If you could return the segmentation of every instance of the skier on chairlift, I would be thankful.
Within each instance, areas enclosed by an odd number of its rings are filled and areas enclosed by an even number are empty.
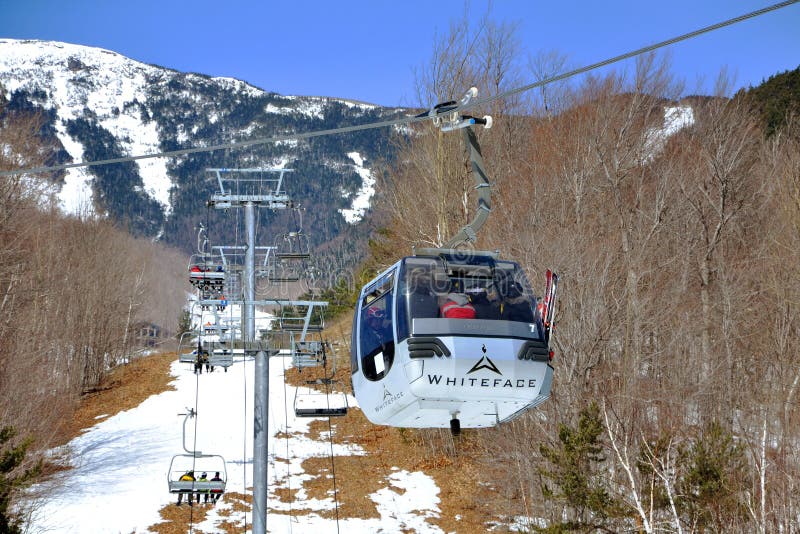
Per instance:
[[[192,494],[190,490],[185,490],[178,493],[177,505],[180,506],[182,502],[183,494],[188,492],[188,502],[191,507],[193,505],[192,500]],[[180,477],[178,481],[195,481],[194,472],[190,470]]]

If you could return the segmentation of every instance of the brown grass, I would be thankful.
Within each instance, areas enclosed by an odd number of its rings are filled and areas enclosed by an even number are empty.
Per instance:
[[[177,353],[168,352],[135,359],[131,363],[119,366],[110,373],[93,392],[84,395],[74,416],[60,428],[58,444],[65,444],[98,422],[98,417],[102,415],[112,416],[120,412],[134,408],[151,396],[174,388],[168,385],[174,378],[170,376],[169,367],[177,358]]]
[[[476,433],[467,431],[454,443],[448,431],[401,429],[370,424],[359,409],[351,409],[348,415],[331,419],[334,443],[356,445],[365,450],[366,456],[337,456],[332,466],[330,457],[307,458],[303,463],[304,472],[313,478],[305,482],[303,488],[311,498],[329,499],[334,497],[333,472],[335,476],[340,518],[379,518],[376,505],[368,496],[387,485],[387,477],[397,469],[411,471],[423,471],[434,479],[440,490],[440,518],[429,520],[447,532],[470,534],[486,530],[486,522],[494,519],[491,503],[498,495],[487,482],[491,475],[487,469]],[[174,352],[141,358],[118,369],[104,382],[97,392],[85,396],[75,418],[65,428],[65,441],[96,423],[96,417],[105,414],[111,415],[135,407],[148,397],[169,389],[169,365],[178,357]],[[202,522],[207,512],[202,506],[176,506],[170,503],[159,511],[165,522],[149,527],[153,531],[162,534],[185,532],[190,523]],[[220,532],[233,533],[243,532],[242,527],[236,524],[241,511],[250,511],[252,496],[229,492],[221,499],[232,506],[235,513],[221,509],[221,515],[229,515],[233,519],[218,526]],[[349,391],[350,385],[347,347],[339,343],[336,378],[339,387]],[[302,373],[290,368],[287,372],[287,383],[307,386],[306,381],[324,377],[326,371],[319,369],[306,369]],[[311,422],[308,436],[315,440],[328,431],[328,421],[322,419]],[[347,339],[350,324],[344,321],[330,329],[329,339]],[[281,488],[274,493],[283,502],[292,502],[300,488]],[[311,512],[333,519],[337,511],[305,510],[301,508],[292,508],[292,515],[304,515]],[[270,509],[270,513],[287,513]]]

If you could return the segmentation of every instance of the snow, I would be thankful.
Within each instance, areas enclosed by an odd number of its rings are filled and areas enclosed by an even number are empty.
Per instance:
[[[367,111],[377,109],[378,107],[377,105],[364,102],[357,101],[345,99],[331,99],[344,105],[349,108],[354,108]]]
[[[369,208],[371,199],[375,191],[375,180],[370,170],[364,167],[364,160],[358,152],[351,152],[346,155],[354,162],[355,172],[362,178],[362,186],[355,194],[349,209],[339,209],[348,224],[355,224],[361,221]]]
[[[306,98],[293,107],[285,106],[281,107],[271,104],[267,104],[264,112],[278,114],[299,114],[304,115],[310,118],[324,119],[323,110],[324,103],[322,100],[313,98]]]
[[[0,38],[0,84],[8,94],[21,89],[44,91],[47,95],[39,104],[54,109],[59,119],[55,121],[56,134],[74,163],[84,161],[83,146],[67,133],[64,122],[85,116],[87,108],[101,125],[115,136],[126,155],[136,156],[159,153],[160,147],[157,121],[146,121],[141,115],[141,104],[147,105],[148,86],[155,80],[167,80],[177,72],[132,60],[115,52],[99,48],[51,41],[23,40]],[[65,184],[57,196],[60,208],[67,214],[93,215],[92,172],[84,167],[65,170]],[[282,96],[278,105],[267,104],[266,112],[322,119],[327,105],[334,103],[365,112],[379,108],[373,104],[339,98]],[[169,176],[166,158],[148,158],[134,161],[143,182],[142,191],[161,205],[167,218],[171,214],[170,191],[173,185]],[[358,154],[354,152],[349,155],[355,162],[356,171],[362,178],[362,187],[356,192],[343,192],[347,199],[352,197],[352,206],[340,211],[349,225],[358,223],[367,211],[374,192],[374,180]],[[187,80],[202,83],[212,82],[223,87],[238,90],[249,96],[264,96],[266,92],[245,82],[227,77],[207,77],[195,74],[185,74]],[[184,127],[180,125],[175,140],[181,144],[189,143],[198,130],[198,126]],[[206,105],[201,94],[187,89],[182,96],[201,108]],[[220,120],[220,114],[210,109],[206,119],[213,124]],[[284,140],[279,145],[291,150],[298,146],[297,140]],[[237,133],[242,137],[248,137],[255,125],[251,125]]]
[[[647,161],[652,160],[656,155],[662,151],[668,139],[682,129],[693,125],[695,121],[693,109],[689,106],[669,106],[664,108],[664,118],[663,125],[657,128],[652,128],[646,131],[645,151],[647,155]]]
[[[666,107],[664,114],[664,127],[665,135],[669,136],[686,127],[690,126],[695,123],[693,109],[688,106],[676,106],[674,107]]]
[[[109,130],[120,142],[128,155],[138,155],[159,152],[159,141],[155,120],[145,125],[140,116],[139,107],[129,105],[135,100],[146,102],[147,76],[156,76],[162,69],[141,63],[104,49],[64,43],[0,39],[3,51],[0,61],[0,79],[9,93],[21,89],[40,89],[50,92],[50,99],[43,103],[55,108],[60,119],[56,124],[57,135],[74,162],[83,161],[83,148],[67,134],[63,122],[83,116],[85,109],[91,109],[101,126]],[[58,196],[60,206],[65,213],[80,214],[92,205],[91,186],[92,175],[84,169],[69,169],[66,174],[67,184]],[[170,213],[169,192],[171,185],[164,158],[136,160],[146,193],[163,206],[166,214]],[[87,90],[87,86],[104,87],[103,91]],[[31,64],[31,58],[36,58],[35,64]],[[73,68],[64,68],[72,63]]]
[[[219,369],[212,373],[194,374],[190,365],[176,361],[171,366],[173,390],[152,396],[136,407],[110,417],[98,416],[98,423],[65,446],[72,459],[73,469],[61,472],[47,485],[53,489],[52,497],[34,512],[30,531],[36,533],[53,532],[66,533],[148,532],[147,527],[160,522],[159,509],[175,503],[176,497],[167,491],[167,476],[173,456],[184,454],[182,432],[186,412],[196,404],[197,417],[188,419],[186,426],[186,446],[206,454],[224,456],[227,466],[227,491],[243,493],[252,485],[252,449],[254,360],[236,362],[226,373]],[[297,418],[291,408],[296,393],[309,394],[311,390],[285,385],[284,372],[292,365],[289,356],[277,356],[270,359],[268,433],[268,470],[269,486],[267,527],[269,532],[331,532],[337,529],[335,519],[322,518],[319,513],[335,508],[333,496],[320,500],[307,498],[301,483],[313,476],[302,471],[303,460],[312,457],[329,457],[330,445],[324,434],[317,442],[306,435],[313,418]],[[423,472],[410,472],[396,469],[387,477],[385,487],[367,496],[376,504],[380,519],[340,518],[338,529],[348,534],[409,531],[439,534],[442,530],[427,521],[439,517],[439,491],[434,481]],[[252,528],[252,515],[236,510],[224,495],[216,506],[203,508],[209,512],[206,521],[194,525],[194,532],[219,532],[219,524],[223,519]],[[356,446],[334,445],[335,456],[363,455],[364,451]],[[275,495],[280,488],[299,490],[293,503],[282,503]],[[196,471],[217,471],[210,459],[206,465],[196,464]],[[231,318],[239,313],[237,306],[229,306],[226,315]],[[291,450],[288,464],[282,461]],[[354,407],[356,400],[350,397],[349,404]]]
[[[248,83],[238,79],[230,77],[212,77],[211,79],[218,83],[222,87],[228,88],[243,92],[252,97],[258,97],[263,95],[264,91]]]

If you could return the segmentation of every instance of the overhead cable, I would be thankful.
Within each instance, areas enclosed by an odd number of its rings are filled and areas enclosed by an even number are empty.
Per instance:
[[[663,41],[595,63],[550,77],[542,80],[481,99],[477,98],[471,101],[460,109],[471,109],[501,99],[537,88],[622,61],[643,54],[683,41],[696,37],[700,35],[750,19],[788,6],[796,3],[800,0],[788,0],[736,17]]]

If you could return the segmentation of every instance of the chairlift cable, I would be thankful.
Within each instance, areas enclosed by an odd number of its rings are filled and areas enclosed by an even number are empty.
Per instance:
[[[194,432],[192,450],[192,471],[195,476],[192,482],[192,486],[194,491],[194,484],[196,480],[196,453],[197,449],[196,445],[197,439],[197,430],[199,417],[198,413],[199,397],[199,373],[195,373],[196,383],[196,388],[194,414]],[[193,515],[194,507],[192,504],[192,500],[195,496],[195,492],[191,491],[188,496],[189,500],[190,513],[189,532],[193,532]],[[200,354],[198,351],[198,358],[200,358]],[[202,317],[202,310],[201,312],[201,319]]]
[[[284,409],[285,423],[284,435],[285,433],[287,470],[287,491],[288,495],[291,495],[290,449],[289,438],[288,405],[288,392],[286,382],[286,357],[282,355],[281,359],[283,368]],[[293,500],[290,500],[289,504],[290,532],[292,531],[292,521],[294,520],[293,511]]]
[[[247,455],[247,445],[248,441],[247,422],[247,403],[248,399],[247,386],[247,373],[246,369],[247,363],[245,358],[242,362],[241,368],[243,372],[242,376],[243,380],[243,386],[242,388],[244,401],[243,418],[244,416],[243,434],[242,465],[246,465]],[[247,468],[242,468],[243,484],[243,494],[247,494]],[[243,512],[244,531],[247,532],[247,516],[246,512]],[[233,330],[231,330],[231,335],[233,335]]]
[[[338,490],[336,481],[335,460],[335,456],[333,446],[333,432],[330,411],[330,381],[326,379],[322,381],[325,385],[327,406],[329,411],[327,418],[328,422],[331,465],[331,471],[334,494],[335,512],[337,531],[339,533],[340,522],[339,517],[339,511]],[[325,344],[323,339],[322,347],[324,360],[323,371],[324,371],[323,375],[327,378],[327,361],[325,358]]]
[[[243,442],[242,455],[243,465],[245,465],[247,460],[247,446],[249,437],[247,429],[248,418],[247,413],[248,392],[247,391],[247,358],[245,357],[241,363],[243,384],[242,388],[243,396],[243,417],[244,421],[243,428]],[[234,250],[238,250],[239,242],[240,209],[235,210],[234,239]],[[242,469],[243,483],[242,490],[244,495],[246,495],[248,486],[247,481],[247,469]],[[243,514],[244,531],[247,532],[247,513],[243,510]],[[241,277],[241,272],[239,275],[239,289],[240,293],[237,297],[242,298],[241,292],[242,288]],[[235,331],[231,323],[230,333],[232,341],[235,336]],[[230,280],[233,280],[233,270],[229,269]],[[233,316],[232,307],[231,307],[231,320]],[[239,311],[241,319],[241,304]],[[240,334],[242,326],[240,322]]]
[[[241,364],[242,374],[243,416],[244,422],[242,435],[243,439],[242,452],[242,457],[243,465],[247,463],[247,445],[248,441],[247,422],[247,403],[248,399],[247,386],[247,382],[246,359]],[[243,480],[242,487],[244,496],[247,492],[247,469],[242,469],[242,474]],[[242,513],[243,517],[244,530],[247,531],[247,515],[244,510]],[[229,332],[232,340],[235,333],[235,329],[231,323]],[[230,312],[232,319],[232,308]],[[238,236],[238,227],[236,232]]]
[[[156,158],[171,158],[198,153],[240,148],[287,141],[295,141],[324,136],[348,133],[378,128],[407,125],[431,119],[435,116],[424,114],[420,116],[410,116],[350,126],[240,141],[169,151],[92,161],[5,171],[0,171],[0,177],[28,173],[39,173],[128,162]],[[729,19],[647,46],[601,61],[482,99],[476,99],[465,106],[456,106],[449,111],[464,110],[491,103],[499,99],[540,87],[581,74],[683,41],[795,4],[800,0],[787,0],[782,2]]]

